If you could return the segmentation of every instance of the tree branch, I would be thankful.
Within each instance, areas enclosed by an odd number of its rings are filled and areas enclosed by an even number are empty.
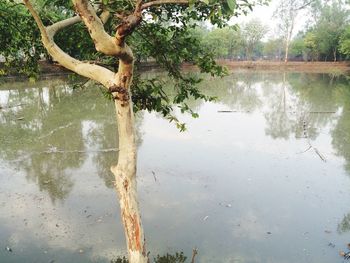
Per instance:
[[[148,2],[142,5],[141,9],[143,10],[153,6],[157,6],[167,4],[180,4],[185,5],[189,4],[189,1],[187,0],[156,0],[154,1]]]
[[[107,22],[110,16],[110,11],[109,11],[106,9],[104,9],[100,15],[101,22],[104,24]]]
[[[103,67],[96,65],[82,62],[70,56],[62,50],[57,46],[53,39],[55,33],[66,26],[70,25],[77,21],[77,18],[74,17],[54,24],[47,30],[43,24],[38,14],[35,10],[31,4],[29,0],[22,0],[30,12],[39,28],[42,37],[42,41],[49,54],[60,64],[66,68],[80,75],[91,79],[96,81],[100,83],[104,86],[108,88],[113,86],[114,81],[115,77],[115,73]]]
[[[302,5],[293,9],[295,11],[297,11],[303,9],[308,6],[314,2],[315,2],[315,0],[311,0],[307,2],[306,2]]]
[[[133,57],[130,49],[123,46],[118,45],[115,38],[109,35],[105,30],[103,24],[101,20],[97,15],[93,7],[88,0],[73,0],[74,5],[77,12],[82,19],[88,29],[89,33],[95,44],[96,50],[105,54],[118,57],[124,60],[128,60],[132,61]]]
[[[46,28],[47,33],[50,35],[54,35],[59,31],[67,27],[75,24],[81,21],[80,17],[79,16],[75,16],[58,22],[51,25],[47,27]]]

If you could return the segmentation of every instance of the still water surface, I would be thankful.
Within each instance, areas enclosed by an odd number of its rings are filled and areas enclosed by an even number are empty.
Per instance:
[[[344,262],[337,252],[345,249],[350,240],[350,88],[345,78],[319,74],[239,72],[218,81],[208,79],[203,87],[207,93],[219,97],[215,103],[191,102],[191,106],[200,113],[199,119],[178,115],[187,123],[188,131],[182,133],[155,113],[140,113],[137,118],[138,150],[138,186],[144,226],[151,255],[183,251],[189,257],[194,246],[199,250],[197,262],[249,263]],[[108,262],[125,253],[124,235],[119,216],[117,197],[113,187],[113,177],[108,168],[116,161],[117,151],[116,129],[113,104],[104,98],[98,88],[91,87],[84,90],[74,90],[66,79],[49,79],[32,84],[20,82],[1,84],[0,89],[0,194],[0,262]]]

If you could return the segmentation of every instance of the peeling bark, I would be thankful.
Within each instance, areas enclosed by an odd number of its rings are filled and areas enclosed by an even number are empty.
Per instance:
[[[119,88],[112,90],[113,97],[116,97],[115,102],[116,114],[118,126],[119,144],[119,152],[117,165],[112,167],[111,170],[115,177],[115,185],[119,198],[122,219],[124,226],[129,256],[129,262],[134,263],[146,263],[148,259],[147,260],[146,244],[142,225],[137,196],[136,170],[137,150],[135,137],[134,116],[132,108],[132,104],[130,96],[125,100],[118,98],[121,89],[130,92],[130,86],[132,81],[133,63],[127,63],[120,61],[115,87]]]

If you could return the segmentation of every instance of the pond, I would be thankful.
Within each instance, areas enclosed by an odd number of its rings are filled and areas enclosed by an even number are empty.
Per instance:
[[[143,112],[137,115],[138,155],[138,187],[141,210],[150,256],[183,251],[190,258],[194,247],[199,251],[196,262],[250,263],[343,262],[339,250],[347,251],[350,234],[350,86],[345,77],[337,77],[324,74],[249,72],[235,73],[218,81],[208,78],[202,87],[207,94],[218,96],[216,101],[207,103],[194,101],[189,104],[200,114],[199,119],[178,115],[187,125],[188,131],[180,133],[175,126],[154,113]],[[116,159],[118,146],[113,104],[105,98],[99,88],[73,89],[70,81],[64,78],[54,78],[31,83],[23,82],[3,83],[0,87],[0,181],[0,262],[109,262],[126,253],[123,229],[121,225],[117,196],[113,188],[113,177],[109,169]]]

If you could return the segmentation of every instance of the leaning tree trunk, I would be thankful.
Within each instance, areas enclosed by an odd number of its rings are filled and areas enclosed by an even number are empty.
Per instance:
[[[287,63],[288,61],[289,46],[289,40],[286,41],[285,51],[285,55],[284,62]]]
[[[100,83],[110,91],[114,97],[118,127],[119,145],[120,150],[117,165],[112,167],[111,170],[115,176],[115,186],[120,199],[121,216],[123,221],[129,257],[129,263],[147,263],[147,258],[144,235],[141,220],[137,198],[136,177],[136,149],[133,113],[130,92],[130,86],[132,81],[134,57],[131,50],[125,42],[125,38],[141,22],[142,1],[138,0],[135,12],[124,19],[128,21],[117,27],[117,32],[115,37],[110,36],[104,29],[103,22],[105,13],[101,13],[101,18],[97,16],[96,12],[88,0],[73,0],[76,11],[79,15],[58,22],[49,26],[45,26],[29,0],[23,0],[25,5],[32,15],[40,31],[43,44],[52,58],[66,68],[71,70],[80,75],[96,81]],[[97,50],[107,55],[113,56],[119,59],[119,68],[117,73],[101,66],[77,60],[66,53],[54,42],[54,37],[57,32],[80,21],[84,22],[93,41]]]
[[[293,17],[291,23],[290,28],[287,32],[286,42],[285,45],[285,57],[284,62],[287,63],[288,61],[289,50],[290,44],[292,37],[294,26],[295,17]]]
[[[136,169],[137,163],[137,149],[135,137],[134,118],[130,93],[130,87],[132,80],[133,66],[133,62],[125,63],[120,60],[118,75],[115,86],[109,89],[113,92],[115,100],[116,115],[118,127],[119,149],[118,162],[116,166],[112,166],[111,170],[115,177],[115,185],[119,198],[121,212],[121,216],[124,227],[130,263],[147,263],[147,257],[144,234],[140,215],[137,194]]]

